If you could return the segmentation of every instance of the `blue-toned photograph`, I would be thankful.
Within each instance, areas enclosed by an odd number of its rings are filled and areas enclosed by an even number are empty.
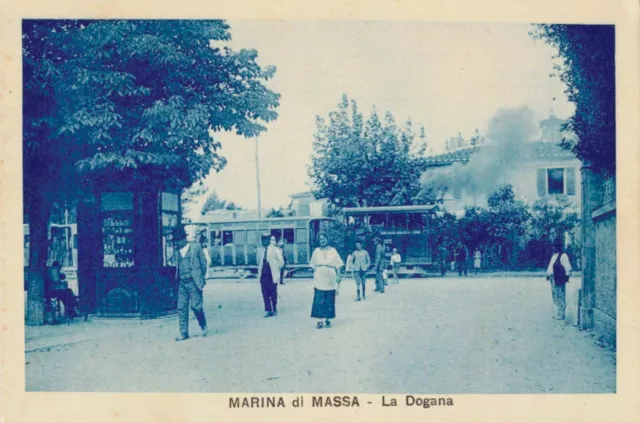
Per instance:
[[[22,20],[25,384],[27,392],[271,393],[411,394],[417,405],[429,395],[480,394],[579,394],[616,392],[616,145],[615,26],[557,24],[259,20]],[[353,397],[337,397],[343,405],[352,406]],[[243,408],[244,396],[229,400]]]

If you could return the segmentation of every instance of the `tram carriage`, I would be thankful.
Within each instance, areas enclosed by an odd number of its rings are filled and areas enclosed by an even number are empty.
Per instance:
[[[284,252],[287,263],[286,270],[287,276],[291,276],[295,273],[309,269],[310,254],[317,245],[317,233],[322,230],[332,234],[343,233],[342,224],[334,219],[323,217],[284,217],[282,218],[244,219],[204,222],[195,222],[190,225],[195,227],[199,237],[205,234],[207,241],[207,246],[210,258],[210,276],[227,273],[243,278],[257,274],[258,269],[257,260],[257,250],[261,245],[261,234],[268,233],[276,237],[277,242],[284,241]]]
[[[396,248],[402,259],[399,269],[399,274],[410,276],[423,276],[434,268],[434,255],[435,237],[432,228],[431,222],[436,210],[434,205],[419,205],[417,206],[396,206],[347,208],[343,209],[344,223],[347,231],[346,248],[350,251],[354,250],[356,240],[364,241],[363,247],[369,252],[372,261],[375,260],[375,252],[374,237],[379,236],[387,248],[387,260],[389,259],[392,248]]]
[[[392,248],[397,248],[403,259],[398,273],[413,276],[424,276],[433,266],[434,237],[431,228],[431,219],[434,214],[434,206],[392,206],[388,207],[343,208],[342,220],[325,217],[294,217],[251,219],[235,219],[195,222],[190,225],[195,227],[199,238],[205,234],[210,261],[210,277],[227,275],[242,278],[257,274],[257,250],[261,244],[261,234],[268,233],[276,237],[278,242],[283,241],[287,264],[286,271],[288,276],[298,273],[308,273],[310,256],[317,243],[317,233],[322,230],[326,232],[330,239],[330,244],[336,248],[344,260],[355,248],[356,239],[364,241],[364,248],[368,250],[373,261],[375,251],[374,238],[379,235],[388,248],[387,261]]]

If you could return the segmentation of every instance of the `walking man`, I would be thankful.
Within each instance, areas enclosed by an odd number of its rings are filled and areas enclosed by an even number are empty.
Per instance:
[[[262,247],[258,249],[258,278],[260,282],[263,299],[266,313],[264,317],[268,317],[277,316],[277,288],[280,281],[281,274],[281,270],[284,265],[284,260],[282,250],[277,246],[275,237],[265,232],[262,236]]]
[[[178,281],[178,299],[177,304],[179,319],[179,326],[180,334],[175,341],[181,341],[189,338],[189,305],[195,316],[202,331],[202,337],[207,335],[207,325],[205,315],[203,309],[203,289],[206,283],[207,261],[199,243],[192,240],[187,241],[187,234],[184,227],[180,226],[175,229],[173,239],[175,246],[176,278]]]
[[[371,264],[369,253],[363,249],[361,241],[356,241],[356,249],[352,254],[352,265],[351,267],[354,273],[357,289],[357,297],[355,301],[366,300],[366,284],[367,272]]]
[[[376,274],[376,287],[375,291],[380,293],[384,293],[385,289],[384,277],[383,273],[387,266],[387,264],[385,252],[385,248],[380,238],[378,236],[373,240],[376,246],[374,267]]]
[[[557,313],[553,318],[557,320],[564,320],[566,307],[566,284],[569,280],[572,270],[568,255],[563,250],[563,244],[561,240],[554,243],[554,251],[547,270],[547,279],[551,284],[553,302],[556,307]]]

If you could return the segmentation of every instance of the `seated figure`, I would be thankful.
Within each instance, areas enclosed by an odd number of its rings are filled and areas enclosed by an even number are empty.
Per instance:
[[[73,292],[68,286],[66,280],[65,282],[66,276],[61,271],[61,266],[59,262],[55,261],[50,268],[47,269],[45,280],[45,298],[51,298],[58,299],[63,303],[65,310],[66,317],[75,317],[77,314],[77,298]]]

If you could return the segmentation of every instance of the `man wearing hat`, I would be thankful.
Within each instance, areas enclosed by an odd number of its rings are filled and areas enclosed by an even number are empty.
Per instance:
[[[385,259],[385,248],[380,237],[378,235],[373,239],[376,246],[375,255],[374,267],[376,274],[376,289],[373,291],[377,292],[384,293],[385,290],[384,285],[384,278],[383,273],[387,266],[387,263]]]
[[[264,233],[261,238],[262,240],[262,247],[258,248],[257,258],[258,264],[258,278],[260,282],[266,312],[265,317],[277,316],[277,289],[281,276],[281,270],[284,265],[284,260],[282,250],[277,246],[275,237],[268,233]]]
[[[199,243],[192,240],[187,240],[187,234],[183,226],[178,226],[174,232],[173,240],[175,247],[176,279],[178,280],[178,301],[177,306],[178,310],[180,335],[176,339],[176,341],[181,341],[189,338],[189,305],[190,305],[201,329],[203,337],[207,335],[207,325],[205,315],[203,309],[203,289],[206,283],[207,260]]]

